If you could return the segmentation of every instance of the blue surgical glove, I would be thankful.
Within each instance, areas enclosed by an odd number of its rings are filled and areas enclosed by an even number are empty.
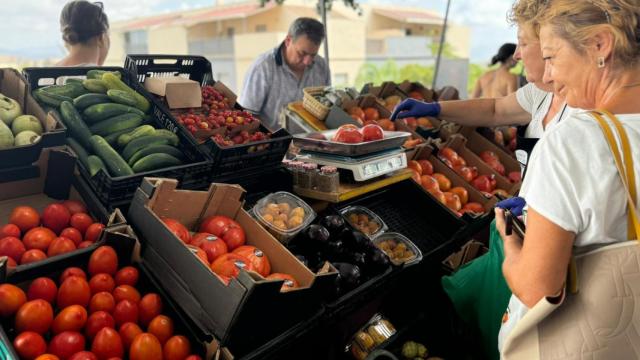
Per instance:
[[[390,120],[394,122],[396,118],[402,119],[408,117],[422,117],[427,116],[432,117],[436,117],[440,114],[441,108],[440,104],[436,102],[429,103],[409,98],[403,101],[397,105],[392,114]]]
[[[498,207],[505,210],[509,210],[513,215],[518,216],[522,216],[523,209],[526,205],[525,199],[521,197],[511,197],[513,198],[506,199],[496,203],[496,207]]]

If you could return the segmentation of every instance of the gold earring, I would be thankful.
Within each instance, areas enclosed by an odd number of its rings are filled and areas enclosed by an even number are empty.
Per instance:
[[[599,68],[604,68],[605,66],[605,58],[603,57],[598,57],[597,62],[598,69]]]

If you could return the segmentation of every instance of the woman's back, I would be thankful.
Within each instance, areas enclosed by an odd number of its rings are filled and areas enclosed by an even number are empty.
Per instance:
[[[516,91],[518,82],[517,76],[509,72],[508,68],[504,67],[502,67],[490,71],[481,76],[477,83],[473,94],[473,98],[500,98],[508,95]]]

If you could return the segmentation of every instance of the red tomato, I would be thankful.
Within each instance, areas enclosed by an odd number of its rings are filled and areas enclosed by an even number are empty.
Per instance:
[[[143,326],[147,326],[155,317],[161,314],[163,306],[162,300],[158,294],[153,293],[149,293],[142,298],[138,304],[139,312],[139,316],[140,322]]]
[[[108,313],[104,311],[96,311],[89,316],[85,328],[85,334],[90,340],[94,338],[98,331],[105,327],[115,328],[115,321],[113,317]]]
[[[75,354],[70,358],[67,360],[98,360],[98,359],[95,354],[92,353],[88,351],[82,351]]]
[[[13,343],[15,349],[21,359],[25,359],[30,360],[34,359],[40,355],[46,353],[47,345],[43,337],[39,334],[31,331],[27,331],[19,334],[15,339]]]
[[[76,250],[76,246],[73,241],[67,238],[61,237],[56,237],[51,243],[47,251],[48,257],[52,257],[60,255],[71,252]]]
[[[123,300],[116,304],[114,311],[114,317],[117,326],[121,326],[123,324],[127,322],[138,323],[139,312],[137,304],[129,300]]]
[[[169,317],[162,315],[158,315],[150,322],[147,331],[155,336],[159,340],[161,344],[164,344],[173,334],[174,329],[173,322]]]
[[[191,240],[191,236],[188,229],[178,221],[174,219],[168,218],[162,218],[162,220],[169,229],[182,241],[187,245]]]
[[[22,305],[26,303],[27,297],[22,289],[14,285],[8,284],[2,284],[0,287],[0,315],[4,317],[10,316],[14,314]]]
[[[17,262],[14,259],[10,257],[6,257],[7,267],[8,269],[12,269],[18,266]]]
[[[70,331],[66,331],[57,335],[50,341],[48,350],[51,354],[55,355],[64,360],[69,358],[76,353],[83,351],[85,348],[85,339],[83,335],[77,332]]]
[[[129,349],[132,343],[136,336],[143,333],[142,329],[136,324],[131,322],[127,322],[121,326],[119,330],[119,334],[122,340],[125,349]]]
[[[66,207],[70,213],[72,215],[73,215],[77,213],[86,213],[87,211],[85,204],[79,201],[73,200],[66,200],[62,202],[62,205]]]
[[[72,276],[78,276],[86,280],[87,278],[86,273],[81,268],[75,267],[68,267],[62,274],[59,280],[59,283],[62,284],[68,278]]]
[[[116,285],[125,285],[136,286],[139,276],[139,271],[135,267],[131,266],[127,266],[122,268],[116,273],[115,280]]]
[[[154,335],[147,333],[143,333],[136,336],[131,345],[129,352],[129,360],[162,360],[163,356],[162,346],[158,339]]]
[[[202,358],[200,356],[196,355],[191,355],[184,359],[185,360],[202,360]]]
[[[15,237],[5,237],[0,239],[0,256],[7,256],[11,258],[17,262],[21,260],[22,255],[24,254],[26,250],[24,245],[20,239]]]
[[[46,252],[48,248],[52,241],[56,238],[56,234],[48,228],[42,227],[34,227],[25,234],[22,240],[27,250],[32,249],[38,249],[44,252]]]
[[[20,229],[17,225],[13,224],[7,224],[0,228],[0,238],[11,236],[18,238],[22,237],[21,236],[21,232]]]
[[[173,336],[164,344],[163,351],[163,360],[183,360],[189,355],[191,350],[189,341],[186,337],[182,336]]]
[[[59,289],[57,296],[57,304],[60,309],[71,305],[80,305],[84,307],[88,307],[91,296],[91,289],[86,279],[76,276],[69,276],[62,284]]]
[[[99,223],[92,223],[87,229],[85,233],[85,237],[84,240],[87,241],[95,242],[99,240],[101,234],[105,226],[103,224]]]
[[[231,251],[240,246],[244,245],[246,240],[244,230],[240,227],[232,227],[224,234],[223,239],[226,243],[229,251]]]
[[[76,213],[72,215],[70,219],[70,223],[71,227],[79,231],[82,236],[86,235],[87,230],[93,223],[93,219],[87,213],[82,212],[80,213]]]
[[[422,175],[432,175],[434,171],[433,168],[433,164],[428,160],[418,160],[418,162],[422,169]]]
[[[248,271],[253,270],[252,264],[249,260],[242,256],[237,254],[229,253],[221,256],[212,263],[210,267],[211,267],[212,271],[221,276],[225,277],[234,278],[238,276],[240,269],[244,269]]]
[[[111,293],[115,287],[115,281],[111,275],[104,273],[94,275],[90,280],[89,285],[91,289],[91,293],[94,294],[101,292],[107,292]]]
[[[59,236],[62,237],[67,238],[73,241],[75,246],[78,246],[83,240],[82,235],[78,229],[71,227],[70,227],[63,229]]]
[[[342,125],[338,130],[333,137],[332,141],[336,142],[347,143],[359,143],[363,142],[363,136],[361,132],[360,132],[358,128],[352,125]]]
[[[47,258],[47,255],[42,250],[36,249],[30,249],[32,250],[27,250],[22,256],[20,260],[20,264],[23,265],[43,260]]]
[[[87,320],[87,312],[85,308],[79,305],[72,305],[61,310],[54,319],[52,326],[53,334],[58,334],[65,331],[81,331],[85,325]]]
[[[129,285],[121,285],[116,287],[113,291],[113,295],[116,302],[117,303],[123,300],[129,300],[137,304],[140,300],[141,297],[139,292],[133,287]]]
[[[89,313],[93,313],[99,311],[104,311],[110,313],[114,311],[116,303],[114,298],[112,294],[108,292],[104,291],[103,292],[99,292],[93,295],[90,301],[89,308]]]
[[[212,235],[205,238],[202,242],[199,247],[206,253],[208,262],[210,263],[216,260],[218,257],[227,253],[228,249],[227,245],[224,240],[221,239]]]
[[[32,300],[41,299],[53,304],[56,298],[57,292],[57,287],[55,283],[52,279],[45,277],[40,277],[31,282],[27,292],[27,299]]]
[[[265,254],[259,249],[253,246],[245,245],[237,248],[232,253],[240,255],[248,259],[251,263],[254,270],[264,277],[268,276],[271,271],[271,266],[269,260]]]
[[[36,299],[25,303],[20,307],[16,314],[15,321],[15,327],[18,332],[33,331],[42,334],[46,333],[49,329],[53,320],[53,310],[50,304],[44,300],[40,299]]]
[[[122,341],[117,331],[111,328],[105,327],[100,330],[96,335],[92,343],[91,350],[98,358],[100,360],[106,360],[113,357],[117,357],[122,358],[124,355],[124,349]]]
[[[42,216],[42,225],[54,231],[57,235],[65,228],[69,226],[71,215],[68,209],[64,205],[58,204],[49,204],[44,210]]]
[[[60,360],[60,358],[55,355],[46,353],[48,354],[44,354],[39,356],[34,360]]]
[[[191,240],[189,244],[198,247],[208,238],[206,237],[215,237],[215,235],[209,233],[199,232],[192,236]]]
[[[284,280],[284,282],[282,286],[280,291],[283,292],[291,290],[297,288],[299,285],[295,278],[288,274],[280,273],[273,273],[266,277],[266,279],[271,280],[277,279],[278,280]]]
[[[200,226],[199,231],[202,233],[208,233],[220,237],[229,229],[230,225],[233,220],[228,217],[224,216],[211,216],[204,219]]]
[[[37,227],[40,223],[40,217],[38,213],[34,208],[27,206],[20,206],[15,208],[14,208],[10,216],[9,223],[14,224],[24,233],[33,228]]]
[[[368,124],[370,125],[365,125],[362,129],[362,131],[363,141],[367,142],[368,141],[374,141],[383,139],[384,137],[383,129],[380,126],[372,124]]]
[[[88,270],[89,274],[94,275],[100,273],[105,273],[111,275],[115,275],[117,271],[118,265],[118,259],[117,254],[113,248],[109,246],[101,246],[93,252],[90,258],[88,265]]]
[[[209,263],[208,258],[206,252],[200,248],[192,245],[187,245],[188,249],[202,262],[207,266],[209,266],[210,262]]]
[[[80,243],[77,248],[80,249],[88,248],[89,247],[94,244],[94,242],[88,241],[84,241]]]

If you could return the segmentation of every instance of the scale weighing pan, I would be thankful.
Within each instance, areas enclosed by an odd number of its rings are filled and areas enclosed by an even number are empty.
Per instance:
[[[380,140],[358,143],[354,144],[335,142],[327,140],[321,140],[308,137],[313,134],[322,134],[326,139],[331,139],[339,129],[334,129],[321,132],[301,135],[294,135],[293,140],[293,145],[305,151],[346,156],[360,156],[378,152],[394,148],[402,147],[403,143],[412,135],[408,132],[394,131],[384,131],[384,138]]]

